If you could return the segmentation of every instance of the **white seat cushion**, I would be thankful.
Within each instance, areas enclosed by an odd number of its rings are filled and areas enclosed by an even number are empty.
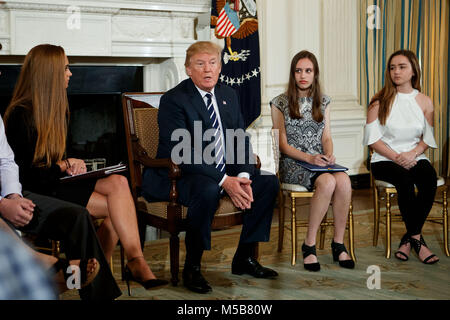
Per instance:
[[[377,187],[390,188],[394,188],[394,185],[391,184],[385,181],[379,180],[375,180],[375,184]],[[443,177],[438,176],[437,179],[437,187],[441,186],[445,184],[445,181]]]
[[[291,184],[283,183],[281,185],[281,189],[284,191],[302,192],[309,192],[309,191],[306,187],[299,185],[295,184]]]

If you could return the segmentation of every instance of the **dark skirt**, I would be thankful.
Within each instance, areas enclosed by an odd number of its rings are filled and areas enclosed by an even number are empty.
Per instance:
[[[60,183],[58,187],[54,192],[53,196],[57,198],[68,202],[75,203],[84,207],[86,207],[92,194],[94,191],[97,180],[96,178],[89,178],[80,180]]]

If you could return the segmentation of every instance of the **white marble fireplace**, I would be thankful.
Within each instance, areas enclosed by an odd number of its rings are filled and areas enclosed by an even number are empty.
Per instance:
[[[186,48],[197,39],[202,27],[198,17],[210,11],[210,0],[204,0],[90,0],[13,0],[0,3],[0,63],[21,63],[23,56],[35,45],[45,43],[60,45],[65,49],[71,64],[124,65],[144,65],[144,91],[164,91],[175,85],[186,76],[183,67]]]

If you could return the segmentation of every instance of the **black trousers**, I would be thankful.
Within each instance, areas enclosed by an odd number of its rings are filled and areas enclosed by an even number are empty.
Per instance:
[[[433,205],[437,186],[436,182],[437,178],[436,172],[428,160],[420,160],[414,167],[408,170],[391,161],[383,161],[372,163],[371,166],[372,173],[375,179],[386,181],[394,185],[397,190],[399,208],[404,222],[405,222],[407,232],[410,236],[420,234],[426,219]],[[418,190],[416,195],[414,185]]]
[[[84,207],[68,202],[53,198],[24,191],[23,196],[31,200],[36,204],[34,217],[30,224],[20,230],[39,236],[38,237],[61,241],[64,248],[66,257],[70,260],[77,259],[96,258],[100,265],[100,269],[98,274],[92,283],[79,291],[81,299],[92,300],[104,299],[111,300],[116,298],[122,294],[116,283],[97,237],[89,212]]]
[[[179,191],[179,202],[188,207],[187,218],[186,246],[187,258],[194,251],[210,250],[211,246],[211,226],[214,214],[217,209],[220,199],[224,195],[216,182],[212,179],[203,175],[186,175],[179,182],[177,186]],[[243,224],[240,239],[240,243],[248,243],[265,242],[269,241],[271,225],[275,201],[279,187],[279,183],[277,177],[272,174],[258,171],[251,177],[254,202],[252,204],[252,208],[246,211],[243,217]]]

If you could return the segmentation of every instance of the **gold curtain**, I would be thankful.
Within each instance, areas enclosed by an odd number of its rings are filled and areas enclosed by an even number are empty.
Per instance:
[[[401,49],[408,49],[416,53],[420,61],[422,69],[422,92],[427,95],[433,100],[435,112],[434,131],[438,149],[429,149],[429,158],[439,175],[450,176],[449,160],[450,156],[449,143],[449,131],[448,122],[449,116],[448,103],[448,48],[449,14],[450,0],[360,0],[359,4],[360,18],[360,33],[359,82],[360,104],[367,107],[371,97],[384,86],[384,73],[388,57],[395,51]]]
[[[449,54],[448,50],[449,42],[448,38],[449,28],[449,0],[428,0],[423,2],[423,23],[421,44],[422,54],[421,60],[423,73],[422,88],[422,92],[427,95],[432,99],[434,106],[434,132],[436,141],[439,147],[438,149],[431,149],[429,153],[429,158],[442,175],[450,176],[449,159],[450,152],[449,147],[449,132],[448,121],[449,117],[448,102],[448,66]]]

